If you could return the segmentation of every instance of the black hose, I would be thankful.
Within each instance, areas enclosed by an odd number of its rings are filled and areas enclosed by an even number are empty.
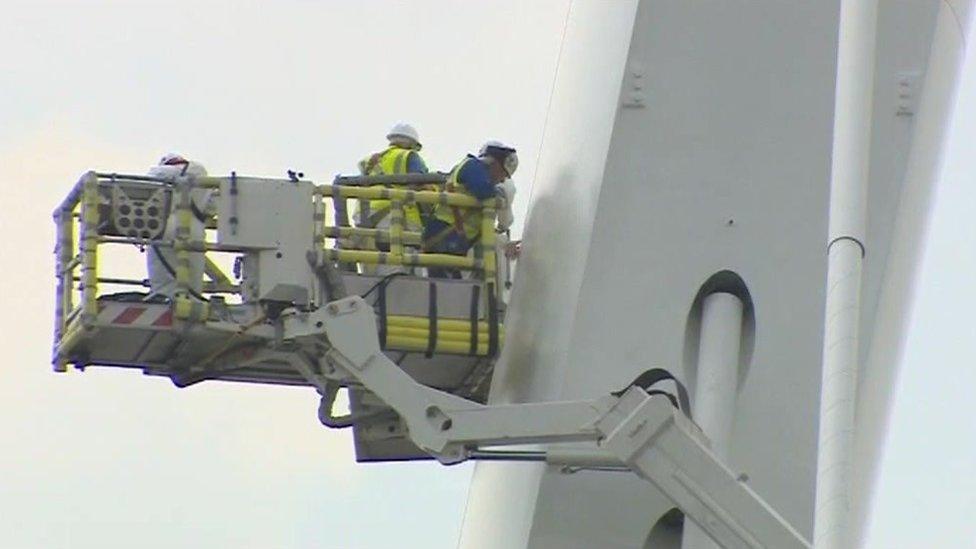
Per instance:
[[[611,393],[614,396],[621,397],[629,387],[634,386],[640,387],[650,395],[664,395],[668,397],[672,404],[690,418],[692,417],[689,397],[686,389],[682,383],[672,374],[667,370],[660,368],[652,368],[642,373],[632,382],[622,390]],[[650,388],[657,383],[665,380],[669,380],[673,381],[676,387],[677,396],[658,390],[651,390]]]
[[[367,298],[371,293],[381,286],[386,286],[394,278],[398,276],[406,276],[407,273],[400,272],[396,272],[385,276],[368,289],[368,290],[360,296],[364,299]]]

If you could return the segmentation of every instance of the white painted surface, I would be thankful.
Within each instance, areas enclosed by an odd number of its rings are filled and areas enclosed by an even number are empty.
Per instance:
[[[850,547],[852,460],[855,425],[855,403],[858,362],[860,296],[862,272],[862,248],[856,241],[846,239],[835,241],[829,250],[827,286],[828,290],[825,319],[821,392],[814,546],[818,549],[845,549]]]
[[[688,316],[701,285],[718,271],[731,270],[742,276],[753,295],[757,330],[753,359],[743,369],[731,461],[750,475],[753,487],[806,535],[811,533],[816,401],[825,268],[823,260],[831,141],[835,36],[830,31],[835,16],[827,4],[643,2],[635,13],[580,1],[573,5],[524,239],[525,245],[513,292],[505,350],[493,383],[493,399],[522,400],[590,397],[620,388],[650,366],[667,367],[691,384],[696,352],[685,351]],[[541,476],[534,502],[508,500],[509,490],[473,490],[470,496],[512,513],[495,528],[522,529],[522,520],[531,522],[525,547],[639,547],[654,523],[671,505],[658,493],[631,476],[589,472],[566,476],[548,468]],[[632,66],[643,72],[644,107],[618,107],[632,88],[621,89]],[[465,530],[481,518],[467,513]],[[790,385],[789,393],[769,388]]]
[[[694,419],[711,441],[711,450],[724,459],[728,459],[731,445],[742,335],[743,305],[739,298],[732,294],[720,292],[707,296],[703,301],[696,388],[692,406]]]
[[[560,381],[560,367],[567,359],[579,290],[596,210],[595,206],[612,132],[612,121],[624,68],[619,60],[626,56],[637,1],[604,4],[574,4],[568,19],[560,58],[579,60],[579,63],[561,63],[557,70],[554,95],[547,118],[544,141],[553,145],[542,152],[531,196],[535,214],[528,217],[522,252],[510,301],[522,303],[514,325],[511,316],[506,317],[506,339],[490,398],[493,402],[521,402],[556,398]],[[505,548],[528,547],[544,466],[533,464],[506,464],[483,462],[476,464],[462,528],[460,548]],[[558,181],[546,174],[563,174]],[[560,277],[551,277],[558,264]]]
[[[931,47],[920,53],[927,59],[916,114],[908,121],[890,117],[875,116],[872,168],[872,192],[881,194],[877,188],[889,183],[891,163],[883,163],[881,153],[884,136],[897,135],[905,125],[912,128],[910,146],[903,146],[897,158],[904,162],[903,187],[889,196],[897,213],[884,227],[890,247],[886,255],[878,242],[881,238],[874,237],[881,229],[868,228],[868,240],[873,251],[866,261],[865,274],[869,278],[873,269],[885,272],[876,296],[876,309],[864,308],[865,313],[874,312],[874,317],[862,318],[862,326],[871,326],[872,330],[862,330],[862,367],[860,372],[857,405],[858,430],[855,442],[853,517],[853,540],[855,546],[863,546],[877,478],[877,469],[887,433],[893,393],[902,357],[915,295],[915,284],[922,251],[929,229],[934,187],[934,183],[940,180],[947,121],[951,119],[961,66],[966,53],[966,34],[971,24],[972,0],[954,0],[940,3],[934,17]],[[889,73],[910,57],[906,54],[892,55],[891,49],[879,51],[877,82],[882,83],[886,68]],[[897,21],[899,26],[880,38],[882,44],[892,44],[894,31],[905,29],[908,21],[899,21],[889,13],[889,19]],[[869,224],[878,225],[869,212]],[[874,296],[865,294],[865,302]],[[879,201],[872,196],[872,205]]]
[[[876,0],[841,0],[839,27],[828,234],[827,243],[828,265],[818,435],[814,545],[817,549],[843,549],[849,547],[851,518],[851,487],[859,347],[859,332],[867,191],[869,183],[870,152],[873,109],[878,5]]]
[[[692,406],[694,420],[710,440],[712,451],[723,460],[727,460],[732,439],[743,324],[743,304],[737,296],[728,293],[718,292],[706,296],[703,301],[697,368],[697,384]],[[720,547],[696,524],[685,520],[682,544],[682,549],[716,549]]]
[[[688,313],[703,282],[723,269],[737,273],[750,289],[756,336],[750,360],[742,364],[729,455],[729,465],[750,475],[750,485],[805,535],[812,537],[820,378],[826,288],[829,184],[831,174],[839,2],[695,2],[644,0],[638,5],[577,2],[572,6],[562,54],[507,325],[508,342],[496,371],[491,398],[497,401],[546,400],[595,396],[620,387],[651,366],[669,367],[695,391],[697,351],[686,340],[694,328]],[[896,244],[893,231],[910,155],[926,166],[939,147],[927,148],[914,139],[913,130],[926,124],[940,137],[947,112],[924,108],[929,85],[928,62],[940,6],[926,0],[883,1],[877,18],[881,50],[877,51],[865,237],[870,253],[864,260],[861,329],[865,342],[874,337],[874,325],[905,314],[903,296],[879,310],[881,286],[906,275],[898,270],[914,265],[918,240]],[[519,531],[517,543],[482,541],[478,547],[641,547],[655,521],[671,507],[664,498],[632,477],[589,472],[565,475],[551,469],[509,477],[494,464],[476,468],[464,531]],[[924,84],[915,116],[900,116],[896,78],[905,72],[917,74]],[[875,417],[859,427],[858,443],[876,449],[885,425]],[[858,393],[858,399],[886,403],[889,380]],[[905,246],[903,264],[887,265],[892,245]],[[501,486],[538,480],[535,490]],[[866,490],[856,493],[855,507],[871,493]],[[929,173],[918,182],[924,187],[933,183]],[[935,78],[953,78],[954,67]]]

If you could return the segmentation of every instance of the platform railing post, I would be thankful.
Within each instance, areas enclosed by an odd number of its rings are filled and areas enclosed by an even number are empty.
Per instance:
[[[98,250],[99,202],[98,179],[94,172],[90,172],[84,176],[82,196],[81,227],[80,233],[82,262],[81,269],[81,279],[82,323],[87,324],[94,321],[98,312],[97,303],[98,281]]]
[[[389,240],[390,238],[388,263],[402,266],[404,262],[404,254],[403,237],[405,220],[404,202],[400,200],[391,200]]]
[[[495,247],[496,243],[495,226],[496,210],[494,203],[482,206],[482,225],[480,229],[481,233],[476,249],[476,258],[481,253],[482,267],[482,277],[485,282],[491,282],[495,275],[496,267]]]
[[[54,217],[56,225],[57,242],[55,250],[57,279],[55,319],[55,348],[61,342],[66,332],[66,318],[73,308],[73,290],[74,286],[73,275],[74,268],[69,267],[75,260],[74,226],[75,222],[73,212],[77,202],[70,202],[66,207],[59,208]],[[66,371],[66,363],[55,355],[53,364],[55,371],[62,372]]]
[[[177,225],[174,246],[177,258],[176,273],[176,291],[174,295],[174,317],[181,320],[200,320],[206,318],[208,313],[206,304],[192,298],[191,261],[191,227],[193,215],[191,207],[191,191],[194,185],[193,179],[189,178],[178,183],[175,192],[179,192],[176,211]]]

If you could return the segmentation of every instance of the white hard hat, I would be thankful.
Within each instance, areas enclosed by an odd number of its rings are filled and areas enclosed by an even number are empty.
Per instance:
[[[418,132],[413,126],[407,123],[397,122],[390,130],[386,137],[391,142],[398,139],[406,139],[410,140],[417,145],[418,149],[421,145]]]
[[[167,165],[188,164],[188,162],[182,155],[175,153],[165,153],[159,162],[159,165]]]
[[[481,148],[478,156],[492,158],[499,163],[510,178],[518,168],[518,159],[516,149],[501,142],[496,140],[488,140]]]

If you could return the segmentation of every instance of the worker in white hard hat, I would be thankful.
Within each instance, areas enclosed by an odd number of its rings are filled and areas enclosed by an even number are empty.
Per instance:
[[[511,178],[518,166],[518,158],[515,148],[498,141],[488,141],[481,149],[478,156],[469,155],[452,169],[445,186],[445,191],[467,194],[479,200],[483,200],[499,196],[505,200],[507,212],[499,216],[503,230],[514,220],[510,210],[516,188]],[[424,230],[424,251],[464,256],[479,239],[482,225],[482,211],[475,209],[465,209],[439,204],[426,224]],[[427,270],[432,277],[460,278],[460,271],[456,269],[440,268],[431,268]]]
[[[419,152],[422,146],[417,130],[410,124],[399,122],[392,127],[386,136],[388,147],[359,161],[359,168],[362,175],[372,176],[381,175],[393,175],[417,173],[421,174],[428,173],[428,169]],[[389,229],[391,218],[391,201],[382,199],[366,201],[368,208],[360,207],[355,217],[358,226],[368,228]],[[404,230],[412,232],[421,232],[423,225],[422,217],[430,212],[423,211],[415,204],[404,205]],[[388,274],[399,269],[393,266],[380,266],[374,271],[378,274]],[[388,243],[378,242],[375,247],[382,251],[389,251]],[[436,190],[436,188],[426,189],[413,187],[417,190]],[[389,185],[376,185],[377,188],[390,187]]]
[[[164,301],[172,299],[177,289],[176,273],[179,265],[177,253],[172,247],[153,244],[147,249],[147,267],[149,276],[150,294],[146,301]],[[178,154],[170,153],[163,156],[157,165],[150,168],[148,175],[175,184],[179,178],[186,177],[193,178],[204,177],[208,174],[201,164],[186,159]],[[191,241],[204,241],[206,221],[212,210],[213,191],[202,188],[193,188],[190,192],[190,200],[191,216],[189,237]],[[191,298],[202,299],[202,290],[205,259],[203,252],[189,252],[190,292]],[[162,239],[171,241],[175,238],[178,225],[177,207],[180,195],[174,189],[170,203],[170,209]]]

